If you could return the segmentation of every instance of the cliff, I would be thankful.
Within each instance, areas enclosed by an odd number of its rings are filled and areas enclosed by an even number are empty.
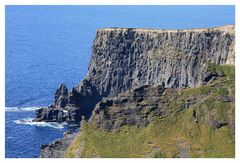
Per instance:
[[[214,66],[220,76],[216,80],[209,82],[205,85],[197,88],[188,88],[179,90],[170,88],[164,88],[161,86],[154,86],[146,85],[136,89],[119,94],[117,97],[105,99],[97,104],[89,121],[87,122],[83,121],[80,131],[68,148],[65,157],[101,157],[105,158],[148,157],[165,157],[169,158],[176,157],[206,157],[210,158],[217,157],[235,157],[235,99],[234,66]]]
[[[159,30],[137,29],[128,29],[122,28],[104,29],[98,30],[94,43],[92,55],[88,73],[86,79],[94,86],[102,96],[116,95],[127,90],[146,84],[156,85],[164,83],[166,88],[180,88],[200,86],[204,83],[207,77],[205,73],[206,63],[210,62],[217,64],[234,64],[234,45],[235,41],[234,26],[230,25],[221,27],[204,29],[180,30]]]
[[[68,114],[66,119],[70,122],[75,122],[79,123],[83,114],[88,120],[95,105],[104,97],[115,96],[121,93],[138,87],[144,84],[157,85],[163,85],[167,88],[176,88],[197,87],[203,85],[214,77],[214,74],[207,72],[208,68],[208,63],[212,63],[221,65],[228,64],[234,64],[234,60],[235,50],[234,51],[235,38],[234,25],[229,25],[215,28],[183,30],[165,30],[143,29],[118,28],[102,29],[98,30],[94,42],[92,49],[92,54],[87,76],[80,82],[79,86],[74,87],[69,93],[65,86],[61,86],[56,92],[54,105],[51,105],[50,108],[66,108]],[[37,121],[46,120],[51,120],[46,116],[37,114],[38,118]]]
[[[37,111],[35,121],[51,121],[75,123],[79,124],[83,115],[95,127],[111,132],[113,130],[128,126],[146,127],[150,124],[155,122],[154,117],[170,116],[177,108],[169,109],[170,101],[176,100],[174,94],[178,94],[180,90],[201,88],[216,81],[226,79],[227,75],[225,71],[219,71],[218,66],[234,65],[235,47],[235,38],[234,25],[229,25],[220,27],[201,29],[177,30],[137,29],[131,28],[116,28],[102,29],[98,30],[93,45],[91,59],[86,77],[81,81],[79,85],[73,88],[69,91],[63,83],[56,92],[54,103],[47,108],[43,108]],[[217,120],[210,123],[216,126],[226,126],[233,128],[231,117],[225,121]],[[200,103],[189,97],[190,102],[199,104]],[[147,104],[140,103],[147,100]],[[190,108],[186,105],[182,109]],[[232,93],[227,98],[232,98]],[[195,98],[203,98],[201,95]],[[169,94],[169,99],[165,97]],[[234,100],[228,101],[233,102]]]

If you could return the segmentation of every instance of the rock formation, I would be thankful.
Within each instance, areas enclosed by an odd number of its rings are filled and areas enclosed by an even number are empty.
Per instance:
[[[61,85],[55,94],[54,104],[36,111],[36,121],[66,121],[70,123],[80,123],[82,115],[89,119],[92,111],[97,103],[106,97],[114,97],[129,90],[133,90],[144,85],[156,86],[161,85],[167,88],[181,89],[188,87],[198,87],[216,78],[216,73],[209,71],[209,63],[222,65],[227,64],[234,64],[234,60],[235,50],[234,51],[235,38],[234,25],[229,25],[221,27],[201,29],[179,30],[165,30],[145,29],[123,28],[116,28],[102,29],[98,30],[94,42],[92,49],[92,54],[87,76],[81,81],[79,85],[73,88],[69,92],[65,85]]]
[[[179,30],[133,29],[135,28],[116,28],[102,29],[98,30],[93,45],[91,59],[87,75],[80,83],[69,91],[63,83],[56,91],[54,103],[46,108],[42,108],[36,111],[36,116],[35,121],[49,121],[74,123],[79,124],[83,117],[100,128],[107,130],[115,129],[125,125],[144,127],[153,122],[155,117],[170,115],[174,109],[169,108],[171,101],[176,97],[177,91],[182,89],[200,87],[224,76],[220,71],[214,69],[211,65],[234,65],[235,46],[235,39],[234,24],[220,27],[201,29]],[[63,157],[63,150],[67,145],[60,141],[56,141],[55,143],[42,147],[42,157]],[[228,120],[214,119],[209,122],[217,129],[227,125],[234,128],[231,118],[226,119]],[[196,97],[188,97],[180,106],[180,110],[190,108],[196,104]],[[197,124],[198,120],[198,114],[194,109],[192,116]],[[224,101],[230,102],[235,101],[228,96],[224,96]],[[171,98],[166,97],[171,94]]]
[[[148,157],[227,157],[234,157],[235,152],[235,99],[234,66],[230,65],[223,65],[209,64],[209,74],[214,74],[214,79],[208,81],[205,85],[195,88],[186,88],[182,89],[166,88],[162,85],[143,85],[137,88],[120,93],[115,97],[110,97],[102,99],[95,107],[91,117],[88,121],[81,124],[80,130],[67,150],[65,157],[101,157],[105,158]]]
[[[64,133],[64,137],[60,139],[54,141],[53,143],[44,145],[41,146],[41,152],[40,157],[43,158],[63,158],[65,154],[67,147],[69,146],[73,139],[76,134],[71,132],[72,131],[68,131]]]
[[[57,89],[55,95],[54,106],[57,108],[65,108],[68,103],[68,90],[65,84],[61,84],[59,89]]]
[[[146,127],[148,124],[156,122],[156,118],[165,117],[173,114],[173,112],[180,112],[204,103],[209,99],[209,95],[205,95],[202,99],[198,99],[197,93],[193,94],[185,99],[180,100],[179,93],[178,89],[169,88],[165,88],[160,85],[154,86],[148,85],[144,85],[140,87],[120,94],[117,97],[104,99],[98,103],[95,107],[89,120],[89,122],[95,125],[97,127],[109,131],[116,129],[118,129],[123,126],[129,126]],[[209,124],[215,129],[217,129],[227,125],[234,130],[234,126],[231,122],[231,118],[227,117],[226,116],[224,120],[217,117],[214,109],[205,114],[212,112],[212,117],[207,120]],[[214,101],[218,100],[224,103],[234,103],[234,97],[229,95],[222,95]],[[193,110],[193,116],[196,122],[197,122],[199,118],[195,110]],[[172,106],[175,102],[179,102],[179,105]],[[217,98],[217,93],[214,97]],[[218,79],[222,78],[225,76],[220,77]],[[208,83],[212,85],[212,82]]]
[[[135,126],[140,127],[144,127],[154,120],[153,116],[162,116],[172,111],[168,107],[167,99],[165,95],[170,91],[173,95],[174,89],[167,89],[159,85],[159,86],[144,85],[131,91],[127,91],[124,93],[118,95],[117,97],[113,98],[104,99],[96,105],[89,122],[93,122],[97,126],[104,129],[109,130],[115,129],[125,125]],[[170,98],[174,100],[174,97]],[[158,108],[161,106],[161,109]]]
[[[88,73],[86,79],[90,81],[96,88],[102,96],[116,95],[127,90],[146,84],[157,85],[163,82],[167,88],[180,88],[200,86],[204,83],[206,63],[210,62],[218,64],[234,64],[234,42],[235,44],[234,26],[224,26],[224,27],[204,29],[182,30],[158,30],[136,29],[115,28],[98,30],[97,35],[94,42],[92,55]]]

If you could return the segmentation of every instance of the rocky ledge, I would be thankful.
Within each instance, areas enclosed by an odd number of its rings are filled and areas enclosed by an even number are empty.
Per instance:
[[[234,157],[235,152],[235,99],[234,66],[230,65],[218,65],[212,64],[209,71],[213,73],[214,77],[201,87],[193,88],[185,88],[181,89],[167,88],[163,85],[143,85],[135,89],[124,92],[115,97],[110,97],[102,99],[94,108],[91,118],[87,121],[82,121],[81,128],[77,135],[67,150],[66,157],[102,157],[106,158],[147,157],[225,157]]]
[[[171,88],[166,88],[162,85],[153,86],[149,85],[144,85],[133,90],[127,91],[118,95],[117,97],[104,99],[96,105],[94,109],[91,117],[88,122],[93,124],[97,127],[105,130],[110,131],[121,128],[123,126],[133,126],[142,128],[147,126],[152,123],[155,123],[156,119],[167,117],[174,114],[178,113],[183,112],[189,109],[207,102],[209,99],[208,95],[202,95],[201,99],[199,99],[199,94],[194,93],[186,98],[181,97],[180,98],[179,92],[186,90],[186,89],[179,90]],[[217,117],[214,109],[210,111],[205,111],[204,115],[205,114],[211,114],[211,118],[207,119],[208,124],[214,129],[218,129],[224,126],[229,126],[234,133],[234,125],[233,120],[229,118],[229,115],[221,119]],[[226,94],[218,96],[215,93],[215,101],[219,101],[223,103],[234,103],[234,97]],[[222,75],[220,78],[219,76],[207,84],[203,89],[208,86],[213,87],[225,89],[222,83],[218,85],[215,83],[227,75]],[[200,113],[195,110],[194,109],[192,115],[196,123],[200,120]]]
[[[41,147],[41,151],[40,158],[63,158],[65,155],[66,150],[72,141],[73,139],[76,135],[77,134],[70,131],[68,131],[64,133],[64,137],[60,139],[58,139],[53,142],[49,144],[43,145]]]

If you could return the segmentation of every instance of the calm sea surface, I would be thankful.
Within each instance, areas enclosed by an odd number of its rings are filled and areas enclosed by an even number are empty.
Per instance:
[[[61,137],[68,128],[65,124],[49,123],[32,123],[31,120],[34,116],[34,110],[42,106],[46,106],[53,102],[53,97],[56,89],[63,81],[70,88],[78,83],[86,75],[91,52],[91,48],[97,28],[118,27],[157,28],[174,29],[197,28],[219,26],[227,24],[234,24],[235,20],[234,6],[6,6],[6,105],[6,157],[38,157],[40,153],[40,146]]]

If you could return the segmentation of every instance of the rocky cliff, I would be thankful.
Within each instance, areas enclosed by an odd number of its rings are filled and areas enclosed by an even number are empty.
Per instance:
[[[36,111],[35,121],[50,121],[74,123],[80,124],[83,115],[88,121],[80,134],[76,137],[74,142],[70,147],[66,156],[71,157],[114,157],[117,152],[120,157],[128,157],[132,150],[126,153],[121,153],[122,149],[127,149],[126,146],[120,145],[114,141],[121,141],[115,134],[119,132],[121,138],[132,139],[124,133],[135,131],[146,136],[142,131],[147,130],[152,126],[162,128],[155,136],[160,134],[163,129],[170,138],[179,139],[170,134],[176,133],[176,136],[183,136],[176,143],[186,152],[185,148],[199,148],[204,153],[203,149],[207,148],[206,144],[197,143],[192,146],[190,141],[194,141],[193,136],[200,138],[204,137],[223,138],[231,153],[226,155],[232,157],[234,125],[234,81],[234,74],[235,38],[234,25],[212,28],[184,30],[167,30],[120,28],[102,29],[98,30],[93,45],[91,59],[87,74],[80,84],[69,91],[63,83],[55,93],[54,104]],[[188,154],[176,154],[163,145],[161,141],[157,141],[158,145],[152,149],[146,148],[149,152],[144,152],[144,157],[151,157],[157,155],[169,157],[190,155]],[[66,145],[60,146],[61,150],[55,151],[51,144],[42,148],[42,157],[52,157],[51,153],[56,157],[62,157],[65,152]],[[137,140],[133,139],[132,142],[137,142],[136,149],[141,149],[140,143],[145,141],[141,138]],[[125,130],[126,126],[133,126],[141,129]],[[230,137],[221,135],[222,130],[226,130]],[[182,130],[177,133],[179,127],[174,124],[182,123]],[[177,130],[168,132],[164,125]],[[194,153],[198,156],[205,156],[198,153],[194,149]],[[220,106],[226,106],[226,110],[222,111]],[[189,128],[191,135],[180,135],[187,133]],[[121,150],[112,150],[118,145]],[[189,122],[185,122],[185,115],[189,118]],[[105,146],[111,140],[113,145]],[[161,139],[166,140],[166,135],[162,135]],[[206,143],[213,145],[210,140]],[[103,144],[105,139],[110,140]],[[187,147],[181,144],[188,143]],[[89,140],[95,137],[97,140]],[[225,151],[221,148],[220,153]],[[165,141],[171,144],[170,140]],[[90,146],[86,141],[91,142]],[[170,127],[168,123],[173,123]],[[198,127],[197,131],[193,127]],[[110,139],[112,135],[114,139]]]
[[[179,89],[169,88],[165,88],[161,86],[144,85],[138,88],[121,93],[117,97],[104,99],[96,105],[91,117],[87,122],[83,120],[80,131],[68,148],[65,157],[102,157],[106,158],[133,157],[201,157],[234,157],[235,153],[235,99],[234,66],[230,65],[219,65],[211,64],[210,69],[217,77],[200,87]]]
[[[230,25],[216,28],[185,30],[159,30],[137,29],[128,29],[122,28],[104,29],[98,30],[94,42],[92,55],[88,73],[86,78],[98,91],[101,96],[115,96],[120,93],[144,84],[158,85],[164,83],[166,88],[180,88],[200,86],[207,80],[208,76],[206,76],[206,63],[210,62],[217,64],[234,64],[234,44],[235,42],[234,27]]]
[[[234,64],[234,60],[235,50],[234,51],[235,38],[234,25],[229,25],[215,28],[183,30],[165,30],[145,29],[123,28],[116,28],[102,29],[98,30],[94,42],[92,49],[92,54],[87,76],[81,81],[79,85],[73,88],[68,92],[67,88],[63,85],[56,91],[54,103],[47,108],[41,110],[36,112],[36,121],[66,121],[70,123],[79,123],[82,116],[90,118],[93,109],[100,100],[105,97],[113,97],[128,90],[134,89],[143,85],[162,85],[166,88],[173,88],[180,89],[188,87],[198,87],[214,79],[217,75],[208,71],[208,64],[211,63],[222,65],[227,64]]]

